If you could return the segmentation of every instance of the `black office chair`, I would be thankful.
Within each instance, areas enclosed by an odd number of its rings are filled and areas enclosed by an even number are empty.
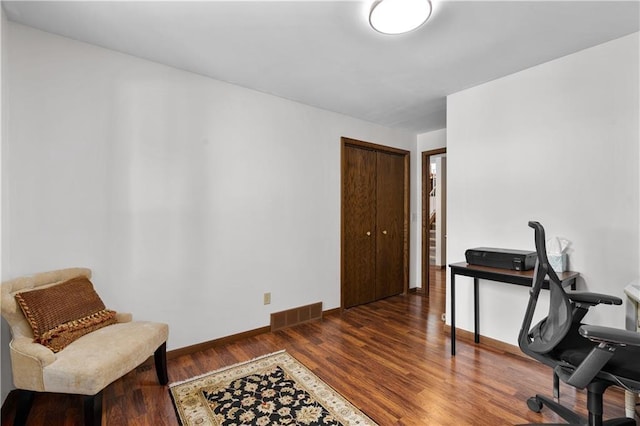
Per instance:
[[[535,230],[535,245],[538,258],[536,263],[530,298],[518,340],[521,350],[529,356],[554,369],[554,396],[559,399],[559,380],[579,389],[587,388],[587,400],[588,418],[583,417],[549,397],[538,395],[528,399],[527,404],[532,411],[540,412],[543,406],[547,406],[571,424],[595,426],[606,425],[636,425],[635,419],[623,418],[613,419],[603,422],[603,394],[608,387],[615,385],[636,392],[640,392],[640,333],[607,327],[587,325],[580,323],[589,309],[598,304],[620,305],[623,301],[618,297],[586,292],[565,292],[557,275],[550,265],[546,254],[545,231],[540,223],[532,221],[528,225]],[[532,321],[539,295],[547,276],[549,284],[549,315],[531,328]]]

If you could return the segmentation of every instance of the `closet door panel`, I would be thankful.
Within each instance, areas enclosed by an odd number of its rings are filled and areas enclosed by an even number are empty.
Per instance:
[[[376,299],[382,298],[402,293],[404,289],[404,247],[405,207],[404,197],[405,161],[404,156],[389,153],[377,152],[376,181],[376,221],[377,225],[376,266]]]
[[[347,145],[345,151],[345,173],[343,183],[343,231],[345,235],[343,250],[343,303],[346,308],[376,300],[375,286],[376,256],[376,231],[375,227],[376,215],[376,152]]]

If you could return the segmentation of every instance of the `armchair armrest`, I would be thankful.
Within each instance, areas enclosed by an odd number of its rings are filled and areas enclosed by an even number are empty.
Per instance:
[[[580,303],[588,304],[593,306],[599,304],[618,305],[622,305],[622,299],[618,298],[619,297],[604,294],[588,292],[579,292],[573,291],[571,292],[567,292],[567,295],[570,300],[575,302]]]
[[[49,348],[34,342],[31,337],[21,336],[17,336],[9,343],[14,384],[19,389],[31,390],[40,392],[45,391],[43,372],[45,368],[54,362],[57,358],[55,354]]]
[[[50,364],[56,360],[54,352],[45,346],[38,343],[34,343],[32,338],[26,337],[16,337],[10,343],[10,347],[14,354],[30,358],[39,362],[40,366],[44,367]]]
[[[579,328],[579,334],[590,340],[597,342],[610,343],[616,345],[625,345],[640,346],[640,333],[616,328],[591,325],[584,325]]]
[[[132,320],[132,314],[130,313],[125,313],[117,312],[115,317],[117,322],[118,323],[122,323],[131,322]]]

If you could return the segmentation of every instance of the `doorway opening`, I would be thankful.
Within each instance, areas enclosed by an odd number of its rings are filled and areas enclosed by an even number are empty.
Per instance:
[[[422,289],[425,295],[429,297],[431,284],[435,284],[431,278],[434,272],[442,270],[446,265],[446,147],[422,152],[422,260]]]

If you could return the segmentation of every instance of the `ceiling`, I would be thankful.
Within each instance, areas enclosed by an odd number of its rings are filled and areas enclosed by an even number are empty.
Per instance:
[[[367,26],[370,1],[107,1],[42,1],[2,1],[9,20],[75,39],[313,106],[387,126],[421,133],[446,127],[446,96],[459,91],[640,30],[640,1],[453,1],[433,0],[434,12],[427,23],[413,32],[402,35],[383,35]]]

